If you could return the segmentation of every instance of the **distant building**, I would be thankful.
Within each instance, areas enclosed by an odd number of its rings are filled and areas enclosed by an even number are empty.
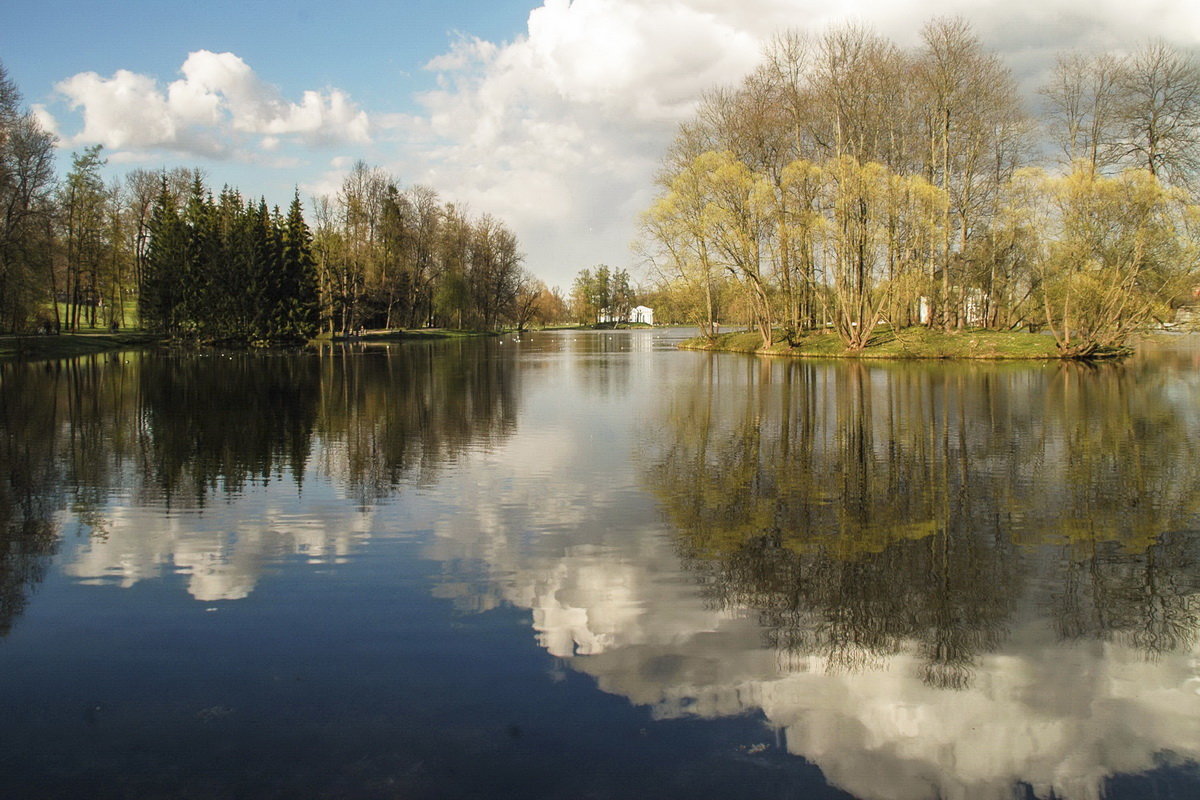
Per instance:
[[[984,326],[986,322],[986,296],[983,291],[977,288],[972,287],[965,290],[963,297],[964,304],[962,310],[965,324],[971,326]],[[921,325],[928,325],[932,323],[933,308],[930,298],[923,296],[919,297],[918,319]]]
[[[653,325],[653,309],[645,306],[637,306],[620,313],[608,308],[601,310],[598,316],[598,322],[602,324],[611,323],[641,323]]]
[[[639,305],[630,310],[630,323],[641,323],[650,325],[654,324],[653,314],[654,315],[653,309],[645,306]]]

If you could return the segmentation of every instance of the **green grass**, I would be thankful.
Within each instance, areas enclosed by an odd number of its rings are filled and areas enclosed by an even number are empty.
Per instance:
[[[679,346],[688,349],[810,357],[839,358],[924,359],[1062,359],[1052,336],[1024,332],[971,329],[950,332],[920,327],[913,327],[900,330],[880,329],[872,338],[867,347],[859,351],[848,350],[837,335],[831,332],[822,332],[805,335],[791,344],[784,340],[782,332],[777,332],[777,341],[769,348],[762,348],[762,336],[756,332],[739,332],[723,334],[710,341],[701,336],[686,341]]]
[[[81,326],[78,332],[99,332],[108,333],[111,329],[106,323],[109,309],[105,308],[96,310],[97,325],[93,327],[87,325],[88,309],[82,307],[78,310]],[[123,311],[124,325],[121,327],[136,330],[139,326],[139,320],[136,301],[125,301]],[[69,310],[67,303],[57,303],[59,316],[62,325],[66,326]],[[50,313],[48,308],[46,314]]]
[[[54,335],[10,335],[0,336],[0,360],[41,360],[67,358],[97,353],[134,349],[151,345],[161,341],[160,337],[149,333],[127,331],[115,333],[95,332]]]

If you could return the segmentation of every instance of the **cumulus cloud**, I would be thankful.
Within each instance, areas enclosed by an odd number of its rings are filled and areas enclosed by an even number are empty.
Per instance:
[[[343,90],[305,91],[299,103],[285,100],[278,88],[260,79],[243,59],[234,54],[200,50],[189,54],[181,68],[182,77],[163,88],[155,78],[121,69],[107,78],[92,72],[80,73],[59,83],[56,88],[73,109],[82,109],[83,129],[68,144],[100,143],[116,151],[161,148],[210,157],[226,157],[242,137],[257,137],[260,148],[274,151],[283,139],[295,139],[308,144],[350,143],[364,144],[370,141],[370,118]]]
[[[45,131],[56,139],[62,138],[59,130],[57,121],[49,111],[41,104],[35,104],[31,106],[30,110],[41,129]]]
[[[922,23],[936,15],[961,15],[971,21],[986,44],[1001,53],[1026,86],[1035,86],[1057,51],[1073,47],[1115,48],[1155,35],[1185,45],[1200,44],[1200,6],[1183,0],[1157,0],[1153,10],[1114,0],[1015,0],[1003,4],[988,0],[852,0],[834,5],[814,0],[746,0],[737,4],[710,0],[547,0],[529,14],[526,33],[504,44],[463,36],[425,66],[437,76],[439,87],[419,97],[426,114],[399,124],[418,156],[401,157],[400,170],[510,221],[529,252],[530,267],[553,282],[565,284],[578,269],[602,261],[626,266],[638,211],[648,204],[652,175],[679,122],[690,117],[705,89],[735,83],[758,63],[763,46],[775,33],[790,28],[813,32],[847,21],[866,22],[906,47],[918,44]]]

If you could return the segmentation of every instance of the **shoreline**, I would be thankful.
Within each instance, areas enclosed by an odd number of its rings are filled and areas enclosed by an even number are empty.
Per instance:
[[[322,336],[303,342],[284,343],[280,342],[263,343],[239,342],[235,344],[220,341],[202,342],[173,340],[161,335],[142,331],[125,331],[111,332],[91,331],[54,334],[0,334],[0,363],[40,361],[73,358],[82,356],[172,346],[245,350],[273,350],[324,344],[365,344],[407,341],[430,341],[497,336],[496,332],[461,331],[442,329],[421,329],[415,330],[368,331],[359,336],[341,337]]]
[[[165,339],[159,335],[138,331],[88,332],[49,334],[11,334],[0,336],[0,363],[15,361],[36,361],[78,357],[88,355],[142,349],[164,343]]]
[[[763,347],[761,333],[743,330],[721,334],[711,340],[701,336],[690,338],[676,346],[683,350],[740,353],[794,358],[833,359],[1022,361],[1103,360],[1121,359],[1133,353],[1130,347],[1108,349],[1086,356],[1066,355],[1060,352],[1053,337],[1038,333],[976,329],[945,331],[919,327],[894,331],[879,331],[864,349],[856,351],[848,350],[837,335],[831,332],[809,334],[789,343],[782,336],[770,347]]]

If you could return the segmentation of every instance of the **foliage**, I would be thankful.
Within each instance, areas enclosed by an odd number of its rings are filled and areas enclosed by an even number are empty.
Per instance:
[[[659,195],[642,216],[640,250],[655,272],[660,288],[712,340],[722,318],[748,323],[768,350],[777,334],[792,344],[808,331],[834,329],[847,349],[864,349],[881,321],[900,328],[919,323],[943,329],[1050,327],[1067,355],[1088,355],[1123,345],[1133,329],[1161,316],[1171,298],[1183,295],[1195,276],[1194,217],[1185,191],[1195,187],[1200,155],[1200,67],[1196,59],[1161,44],[1149,44],[1126,58],[1065,56],[1046,91],[1047,120],[1066,153],[1084,160],[1070,178],[1030,181],[1033,123],[1024,112],[1011,73],[961,19],[937,18],[923,27],[921,47],[906,50],[861,26],[839,27],[812,38],[788,32],[771,43],[760,66],[736,87],[708,93],[694,119],[682,125],[658,175]]]
[[[472,218],[461,205],[443,204],[431,188],[420,186],[405,188],[383,170],[357,162],[336,195],[315,198],[314,255],[317,265],[321,315],[328,332],[347,333],[365,328],[451,326],[490,330],[518,321],[522,288],[533,280],[522,268],[522,259],[517,238],[501,221],[488,215]]]
[[[1200,247],[1187,231],[1187,220],[1196,216],[1196,208],[1188,205],[1182,192],[1165,187],[1149,171],[1129,169],[1111,178],[1100,175],[1084,162],[1068,175],[1055,178],[1036,171],[1021,174],[1017,181],[1032,184],[1019,193],[1022,201],[1040,209],[1038,230],[1040,241],[1033,264],[1046,323],[1065,355],[1085,356],[1123,344],[1134,330],[1167,313],[1169,300],[1188,286],[1200,265]]]
[[[294,198],[287,216],[268,212],[265,203],[246,203],[232,190],[223,191],[218,202],[196,177],[182,212],[164,179],[151,219],[140,310],[143,323],[151,329],[170,335],[222,341],[303,341],[316,334],[319,320],[316,265],[312,254],[311,237],[298,196]]]
[[[572,304],[577,320],[595,323],[621,323],[628,322],[630,311],[636,302],[627,271],[612,269],[602,264],[592,269],[584,269],[579,272],[572,286]]]
[[[32,114],[21,107],[21,95],[0,63],[0,331],[19,331],[31,329],[41,322],[37,315],[53,296],[52,273],[53,170],[54,140],[52,136],[41,128]]]

